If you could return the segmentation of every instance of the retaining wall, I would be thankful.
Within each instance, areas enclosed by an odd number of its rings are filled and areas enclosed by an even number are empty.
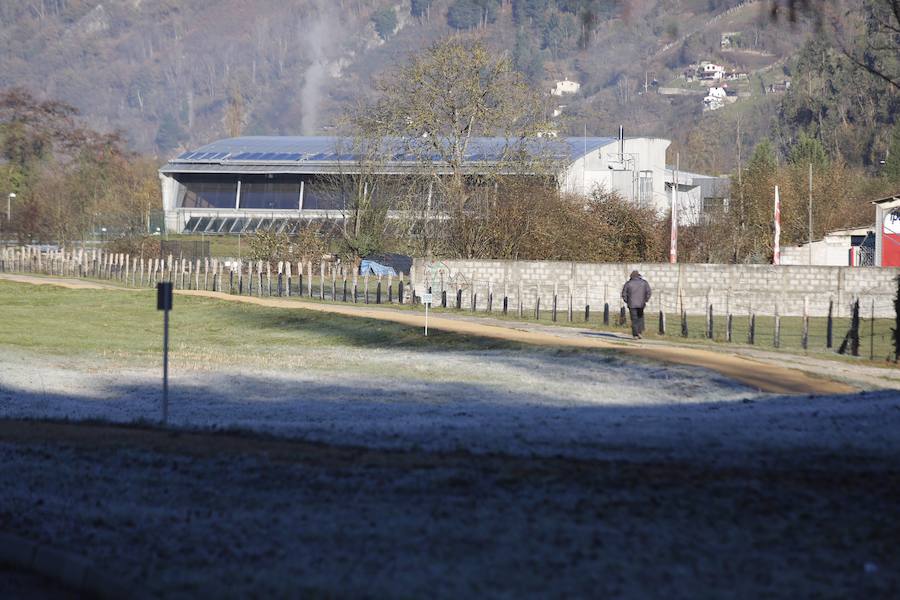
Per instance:
[[[649,309],[677,313],[683,308],[689,314],[703,314],[711,303],[716,313],[748,314],[779,314],[785,316],[802,316],[806,301],[811,316],[826,316],[831,300],[835,316],[849,316],[851,303],[859,297],[862,317],[869,317],[874,302],[876,317],[891,318],[895,316],[893,304],[900,268],[862,267],[799,266],[639,263],[610,263],[604,264],[544,261],[468,260],[429,261],[416,259],[410,276],[419,291],[429,283],[435,293],[448,290],[448,305],[455,301],[456,288],[463,290],[463,304],[469,308],[473,293],[479,309],[486,308],[489,294],[493,291],[493,309],[497,310],[506,294],[512,311],[521,302],[526,310],[532,308],[539,296],[543,307],[549,307],[556,289],[560,310],[566,310],[571,300],[573,310],[582,311],[587,303],[594,311],[601,310],[605,301],[616,309],[621,305],[620,292],[631,271],[638,269],[651,285],[654,294]]]

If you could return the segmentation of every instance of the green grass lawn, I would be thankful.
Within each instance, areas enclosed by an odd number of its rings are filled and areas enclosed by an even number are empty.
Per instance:
[[[170,322],[173,358],[220,364],[254,364],[275,366],[301,349],[318,348],[355,350],[368,348],[418,350],[462,350],[521,347],[516,344],[437,331],[425,338],[421,330],[387,322],[292,309],[288,310],[225,302],[210,299],[176,296]],[[123,364],[139,366],[147,360],[158,361],[162,340],[163,313],[156,311],[155,291],[73,290],[0,281],[0,346],[65,357],[115,359]]]

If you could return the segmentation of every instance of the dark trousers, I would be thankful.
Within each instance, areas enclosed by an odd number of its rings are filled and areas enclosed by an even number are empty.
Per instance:
[[[633,336],[643,333],[645,327],[644,322],[644,308],[629,308],[632,332]]]

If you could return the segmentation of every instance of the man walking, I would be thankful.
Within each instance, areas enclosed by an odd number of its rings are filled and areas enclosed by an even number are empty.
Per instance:
[[[622,299],[629,308],[631,322],[632,334],[635,339],[641,339],[644,328],[644,309],[651,296],[651,289],[649,283],[643,279],[638,271],[635,270],[631,272],[629,281],[624,286],[622,292]]]

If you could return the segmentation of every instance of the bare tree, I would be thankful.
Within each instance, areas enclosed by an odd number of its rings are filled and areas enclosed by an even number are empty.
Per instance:
[[[475,256],[484,241],[481,229],[474,226],[494,199],[500,174],[547,174],[546,154],[539,151],[539,135],[548,130],[542,98],[514,69],[510,57],[492,52],[480,42],[463,37],[452,37],[435,44],[378,83],[379,99],[356,116],[355,123],[367,139],[396,138],[402,146],[402,153],[419,164],[419,174],[427,180],[427,191],[418,198],[419,204],[414,213],[423,215],[423,237],[430,243],[424,250],[426,255],[434,251],[432,230],[438,214],[448,217],[442,224],[444,251],[455,255]],[[490,147],[474,148],[473,139],[493,135]]]

